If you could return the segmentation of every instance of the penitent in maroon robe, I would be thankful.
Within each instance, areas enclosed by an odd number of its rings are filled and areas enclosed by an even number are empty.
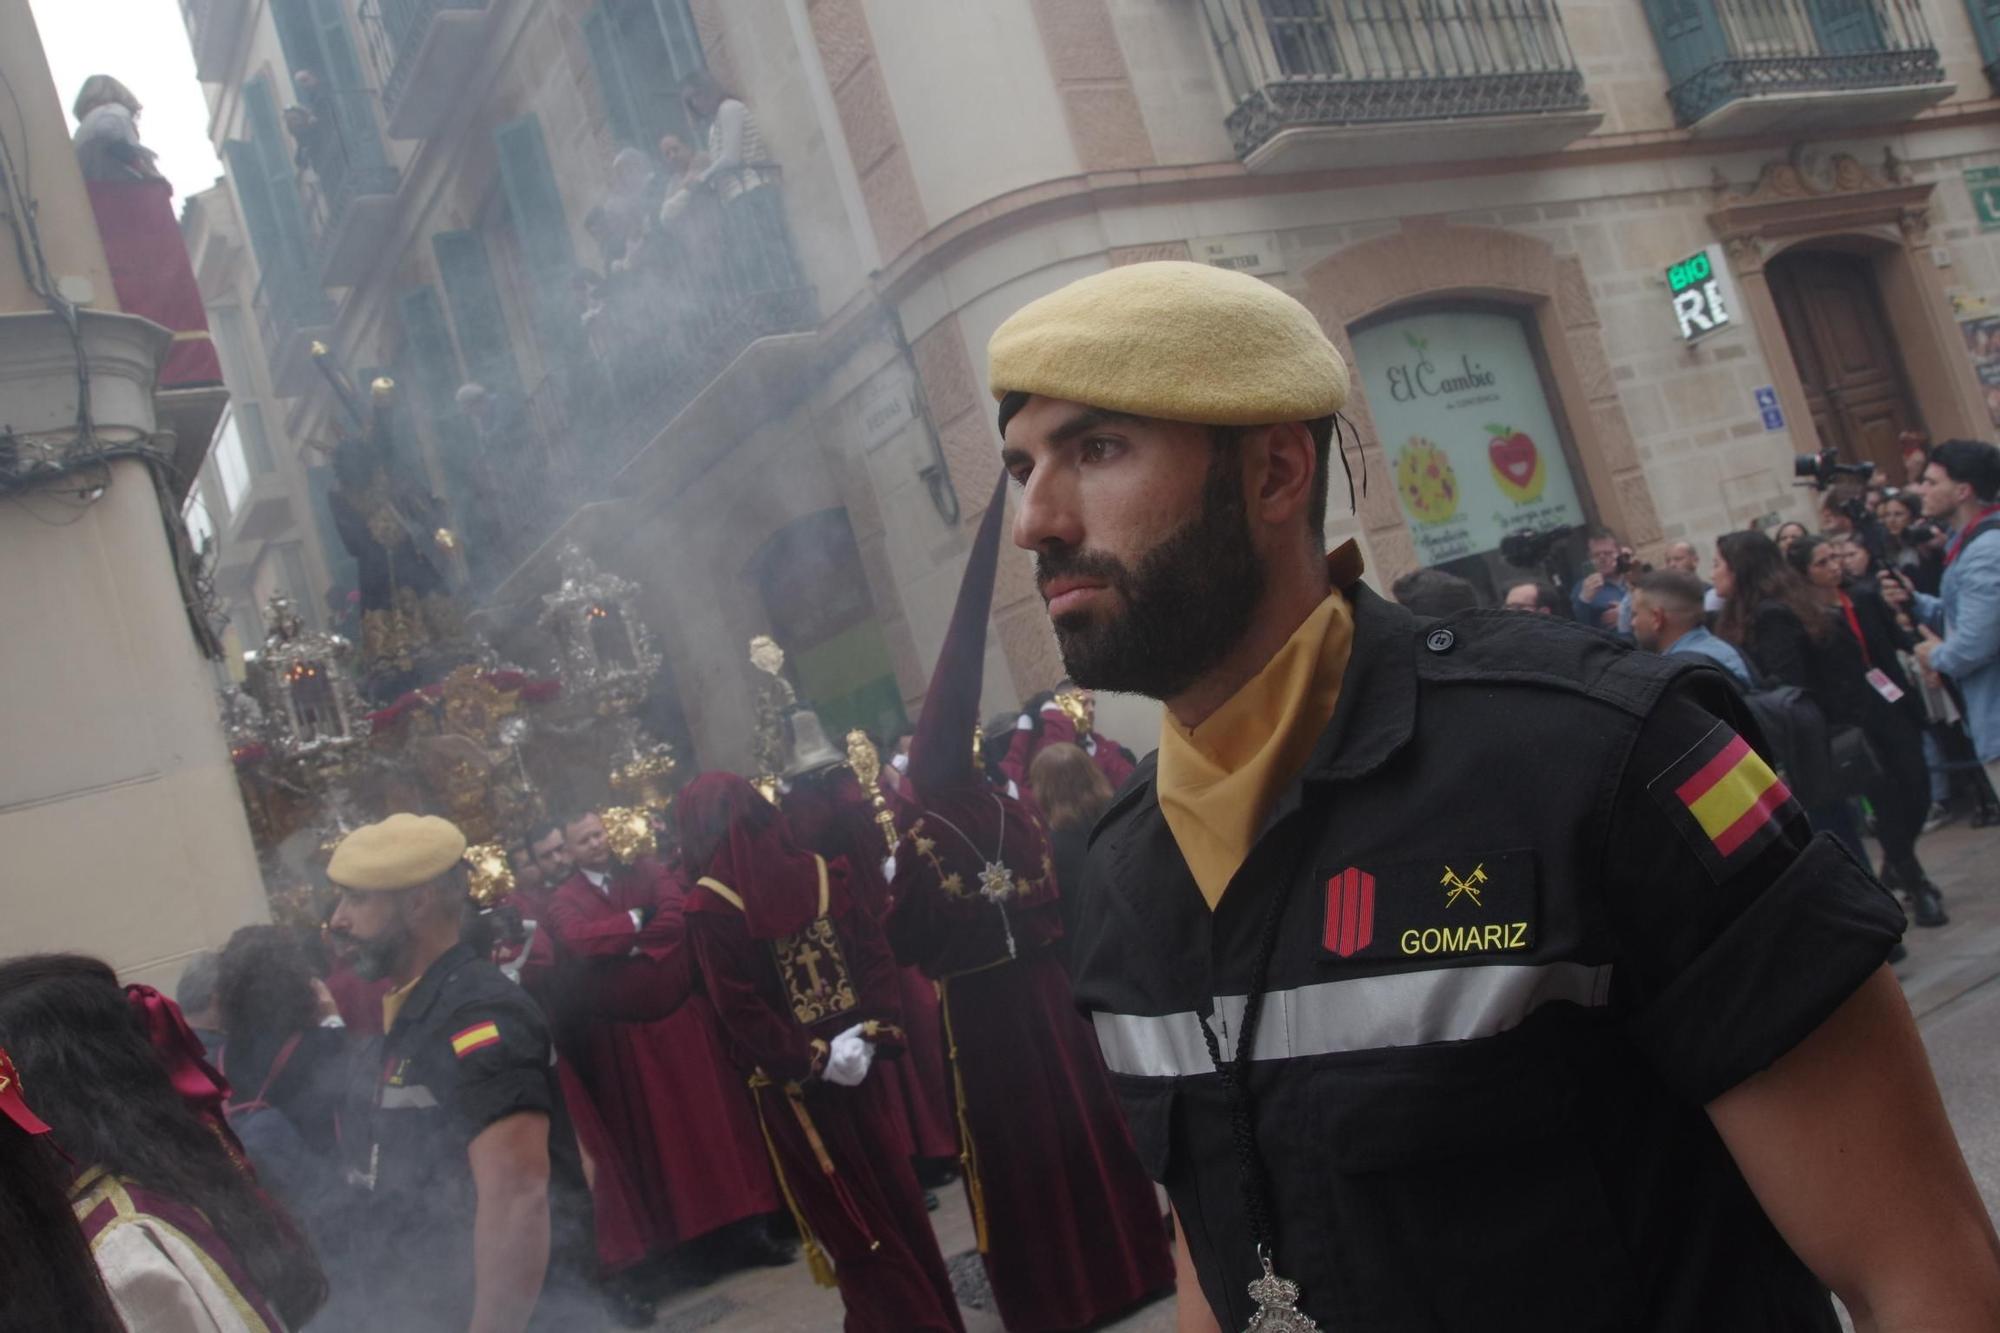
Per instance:
[[[903,1057],[878,1070],[910,1156],[927,1159],[952,1159],[959,1153],[955,1114],[950,1094],[935,984],[912,966],[895,970],[907,1048]],[[877,923],[886,922],[893,902],[880,868],[890,849],[873,806],[850,769],[838,766],[794,779],[780,804],[797,845],[832,860],[845,859],[854,895]]]
[[[962,1090],[968,1192],[984,1216],[984,1262],[1008,1333],[1039,1333],[1091,1326],[1168,1287],[1174,1276],[1157,1193],[1138,1160],[1090,1028],[1079,1016],[1055,942],[1061,937],[1061,915],[1045,839],[1026,807],[977,781],[933,797],[899,849],[890,937],[899,960],[914,962],[941,984],[945,1030]],[[997,903],[982,895],[980,875],[990,861],[1007,866],[1009,894]]]
[[[682,791],[679,802],[689,855],[707,871],[687,897],[687,930],[706,989],[713,996],[731,1060],[755,1095],[771,1152],[816,1268],[829,1259],[845,1306],[846,1333],[963,1333],[962,1320],[910,1160],[895,1140],[893,1100],[880,1075],[900,1054],[897,969],[878,924],[851,892],[846,863],[805,853],[793,842],[782,816],[735,774],[704,774]],[[863,1024],[876,1058],[857,1087],[823,1079],[830,1048],[839,1035]]]
[[[650,1232],[665,1246],[676,1246],[739,1220],[775,1212],[781,1205],[751,1101],[725,1061],[708,999],[689,990],[667,1018],[623,1022],[602,1016],[621,1007],[608,1001],[591,1010],[584,1023],[582,1073],[611,1138],[619,1148],[647,1214]],[[559,943],[602,994],[616,995],[616,981],[635,951],[660,963],[683,959],[682,888],[663,869],[650,864],[644,869],[614,868],[607,893],[598,890],[580,869],[562,883],[551,900],[549,925]],[[650,909],[654,914],[644,931],[634,926],[631,909]]]
[[[1046,835],[1027,805],[994,790],[975,763],[969,740],[974,735],[1007,480],[1001,475],[982,519],[912,744],[909,776],[921,811],[899,846],[888,935],[899,962],[917,965],[939,984],[963,1130],[962,1159],[988,1277],[1008,1333],[1048,1333],[1092,1326],[1172,1284],[1172,1264],[1158,1198],[1137,1157],[1091,1029],[1079,1015],[1054,943],[1061,937],[1060,903]]]
[[[599,1113],[579,1070],[579,1047],[582,1034],[577,968],[557,942],[547,920],[552,894],[518,887],[508,900],[519,912],[529,931],[517,958],[495,959],[496,964],[517,964],[518,981],[546,1014],[556,1047],[558,1080],[582,1156],[593,1204],[599,1271],[613,1275],[637,1264],[659,1245],[620,1150]],[[661,996],[662,1005],[671,1003],[671,994]],[[672,991],[672,982],[663,982],[660,989]]]

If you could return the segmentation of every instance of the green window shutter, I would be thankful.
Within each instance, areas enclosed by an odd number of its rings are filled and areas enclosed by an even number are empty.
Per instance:
[[[285,281],[299,284],[298,296],[303,300],[305,290],[317,290],[316,270],[291,159],[269,81],[259,78],[245,89],[245,118],[272,209],[272,217],[280,247],[278,254],[286,274]]]
[[[513,221],[531,268],[538,278],[558,278],[565,282],[576,265],[562,199],[551,168],[538,118],[531,115],[498,128],[495,133],[505,194]]]
[[[451,318],[470,376],[505,400],[520,401],[520,381],[504,315],[482,237],[474,231],[439,232],[432,237]]]
[[[705,68],[705,57],[687,0],[652,0],[652,5],[659,28],[666,45],[670,64],[669,73],[675,86],[690,73]]]
[[[362,72],[341,0],[306,0],[321,61],[321,77],[326,81],[351,168],[366,172],[382,172],[388,168],[388,160],[375,119],[372,93]]]
[[[464,380],[442,304],[434,287],[425,285],[401,294],[398,302],[417,399],[435,420],[446,421],[456,410],[456,390]]]
[[[621,60],[619,38],[614,21],[600,3],[586,17],[582,26],[605,107],[608,124],[614,141],[627,145],[641,145],[644,140],[640,117]]]
[[[310,70],[323,80],[330,81],[331,75],[321,50],[317,24],[308,0],[271,0],[270,10],[284,56],[287,75],[302,70]]]

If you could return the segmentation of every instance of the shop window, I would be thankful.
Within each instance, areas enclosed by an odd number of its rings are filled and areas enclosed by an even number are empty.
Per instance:
[[[774,636],[788,655],[792,676],[802,701],[816,709],[827,735],[838,746],[846,730],[863,727],[882,739],[907,721],[887,645],[876,620],[859,551],[845,510],[831,509],[795,521],[776,532],[752,565]]]
[[[1499,305],[1458,304],[1402,309],[1355,328],[1351,337],[1357,368],[1399,504],[1423,565],[1446,567],[1491,591],[1515,571],[1498,557],[1501,540],[1511,534],[1583,527],[1589,511],[1577,481],[1581,474],[1533,327],[1522,310]]]

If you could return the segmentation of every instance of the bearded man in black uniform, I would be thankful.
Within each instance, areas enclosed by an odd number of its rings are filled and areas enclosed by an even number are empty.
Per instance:
[[[1909,1011],[1885,960],[1904,924],[1893,898],[1830,838],[1811,838],[1798,804],[1756,750],[1752,720],[1715,666],[1649,656],[1557,619],[1476,610],[1423,620],[1366,588],[1354,544],[1324,550],[1325,476],[1347,369],[1310,311],[1262,281],[1199,264],[1116,267],[1039,299],[1001,326],[989,347],[1006,467],[1020,487],[1013,539],[1032,553],[1067,668],[1079,685],[1149,694],[1167,705],[1158,748],[1094,830],[1071,949],[1076,998],[1095,1027],[1146,1167],[1168,1190],[1178,1218],[1181,1328],[1432,1330],[1836,1330],[1830,1286],[1865,1328],[2000,1328],[2000,1246],[1955,1144]]]

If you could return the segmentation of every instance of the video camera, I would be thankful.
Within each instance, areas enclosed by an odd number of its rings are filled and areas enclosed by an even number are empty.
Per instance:
[[[1500,554],[1508,564],[1525,569],[1541,569],[1549,580],[1559,589],[1565,588],[1569,581],[1565,567],[1564,545],[1579,529],[1570,525],[1561,525],[1541,531],[1524,530],[1503,537],[1499,545]]]
[[[1817,490],[1824,491],[1841,477],[1851,477],[1866,482],[1874,473],[1874,465],[1869,463],[1843,463],[1839,461],[1837,449],[1828,447],[1813,454],[1794,456],[1794,480],[1807,482]]]

